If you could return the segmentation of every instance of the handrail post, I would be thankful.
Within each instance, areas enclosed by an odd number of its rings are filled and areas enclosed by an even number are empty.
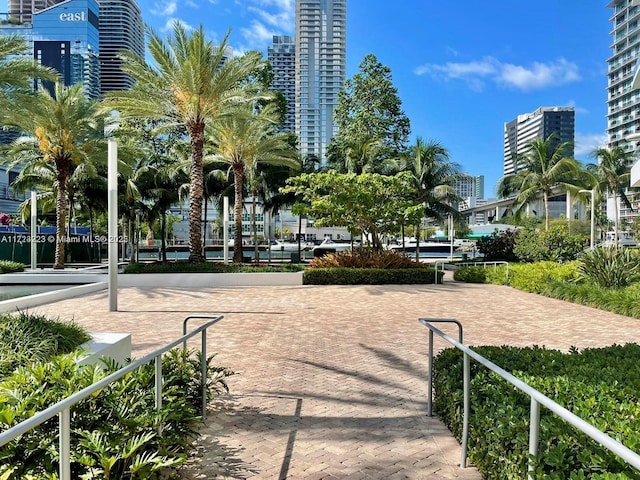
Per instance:
[[[538,453],[540,421],[540,403],[531,396],[530,419],[529,448],[529,453],[530,457],[528,463],[528,479],[533,479],[533,475],[534,468],[533,457],[536,457]]]
[[[431,417],[433,416],[432,406],[433,400],[432,392],[433,382],[432,372],[433,364],[433,346],[434,338],[433,331],[429,329],[429,343],[428,366],[428,389],[427,406],[428,416]]]
[[[161,410],[162,406],[162,370],[162,360],[161,355],[155,356],[155,407],[158,412]]]
[[[207,360],[206,337],[206,329],[201,332],[202,337],[201,356],[201,366],[202,388],[202,419],[205,420],[206,419],[207,405]]]
[[[60,480],[71,480],[70,457],[70,409],[67,408],[59,412],[58,416],[59,422],[59,457],[60,455],[59,464],[59,474]]]
[[[469,430],[470,390],[470,359],[467,353],[464,351],[463,358],[463,427],[461,447],[462,447],[461,458],[461,468],[466,468],[467,460],[467,453]]]

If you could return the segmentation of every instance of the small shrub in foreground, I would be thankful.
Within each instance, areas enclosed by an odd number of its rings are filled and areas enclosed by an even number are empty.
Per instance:
[[[25,265],[21,263],[7,260],[0,260],[0,273],[6,273],[21,272],[25,270]]]
[[[453,277],[455,281],[460,281],[470,283],[486,283],[486,269],[481,266],[466,266],[454,271]]]
[[[640,277],[640,256],[635,249],[627,248],[598,247],[583,254],[579,259],[578,274],[580,278],[587,279],[602,287],[608,287],[617,288],[624,287],[629,285]]]

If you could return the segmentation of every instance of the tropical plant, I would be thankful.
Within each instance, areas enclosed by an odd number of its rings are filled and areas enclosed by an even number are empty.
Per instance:
[[[591,171],[594,172],[598,180],[598,191],[605,192],[614,197],[614,245],[618,244],[619,221],[618,202],[618,197],[631,209],[631,204],[625,193],[625,189],[629,187],[630,175],[630,164],[632,160],[632,154],[617,146],[612,148],[600,148],[595,151],[594,155],[598,160],[598,165],[591,164],[586,167]]]
[[[619,288],[629,285],[640,277],[640,256],[635,249],[628,248],[606,247],[597,247],[581,256],[578,272],[580,278],[587,279],[602,287]]]
[[[234,238],[236,243],[234,250],[234,262],[241,263],[243,259],[241,244],[242,230],[243,189],[247,172],[255,172],[258,164],[273,165],[280,165],[295,169],[299,168],[297,153],[289,144],[289,135],[285,133],[274,133],[279,121],[279,115],[274,105],[269,104],[257,112],[251,105],[240,106],[231,114],[219,119],[215,124],[211,125],[209,132],[211,144],[215,146],[209,158],[214,161],[227,164],[234,177]]]
[[[545,230],[549,229],[550,214],[549,205],[549,200],[556,189],[565,190],[576,188],[576,180],[579,176],[580,170],[579,163],[574,159],[566,156],[572,145],[570,142],[558,142],[556,133],[544,139],[536,138],[529,143],[527,151],[517,158],[517,172],[503,177],[498,181],[497,192],[499,197],[505,198],[515,194],[516,198],[515,214],[519,215],[526,211],[530,204],[542,197],[544,205],[545,221]]]
[[[157,122],[159,133],[178,126],[184,128],[189,138],[191,146],[189,201],[189,239],[190,259],[194,262],[204,262],[202,243],[203,163],[205,135],[205,128],[217,121],[240,103],[253,102],[259,95],[249,95],[242,85],[262,63],[261,53],[249,52],[241,57],[227,58],[228,33],[218,46],[206,40],[203,26],[189,34],[187,29],[181,22],[174,22],[173,35],[164,41],[153,31],[149,31],[149,51],[154,63],[147,63],[145,59],[129,51],[122,51],[123,70],[137,80],[131,90],[109,93],[106,105],[119,111],[121,117]]]
[[[17,95],[12,104],[13,115],[4,121],[6,125],[13,126],[31,135],[28,139],[18,139],[13,145],[7,160],[14,166],[24,159],[20,154],[26,150],[37,153],[33,160],[50,164],[55,175],[56,207],[56,242],[54,268],[64,268],[65,252],[65,242],[68,196],[73,186],[69,182],[72,172],[76,169],[91,169],[93,175],[92,160],[98,157],[104,150],[103,117],[98,108],[98,102],[86,98],[81,83],[68,88],[59,82],[55,82],[52,93],[43,87],[38,90],[37,95],[25,94]]]
[[[484,236],[478,239],[476,244],[479,252],[482,253],[485,260],[494,260],[515,261],[517,258],[514,253],[515,244],[519,231],[510,229],[499,233],[496,229],[490,236]]]
[[[514,253],[520,262],[532,262],[549,260],[553,261],[562,262],[573,260],[584,250],[587,237],[583,235],[570,233],[568,224],[566,221],[562,224],[558,223],[550,226],[549,230],[541,231],[535,227],[526,227],[520,230],[514,246]]]
[[[411,268],[416,266],[412,259],[406,253],[389,250],[378,251],[368,248],[359,248],[348,251],[331,253],[321,257],[314,258],[310,263],[309,268],[332,268],[337,267],[360,268],[377,268],[388,269]]]

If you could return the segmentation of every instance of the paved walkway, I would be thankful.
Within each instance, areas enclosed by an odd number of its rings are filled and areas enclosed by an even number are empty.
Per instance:
[[[216,403],[220,411],[208,417],[196,455],[183,475],[187,479],[242,478],[267,479],[480,479],[475,468],[459,469],[460,447],[438,419],[425,417],[427,330],[416,321],[420,317],[456,318],[464,324],[466,344],[544,345],[566,350],[569,346],[588,347],[640,341],[640,321],[499,286],[450,283],[437,286],[328,286],[215,288],[192,291],[177,289],[120,289],[118,312],[109,313],[106,292],[33,309],[76,321],[95,331],[132,332],[135,358],[181,336],[182,319],[189,314],[220,313],[226,317],[209,331],[208,349],[219,352],[217,361],[239,373],[229,380],[232,396]],[[445,346],[439,339],[437,349]]]

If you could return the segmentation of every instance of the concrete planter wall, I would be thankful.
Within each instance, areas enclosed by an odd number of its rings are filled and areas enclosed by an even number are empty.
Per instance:
[[[81,285],[54,291],[41,293],[18,298],[0,301],[0,312],[23,310],[42,305],[77,296],[102,290],[107,287],[107,283],[91,283],[93,284]]]
[[[124,274],[118,276],[118,287],[167,287],[190,288],[201,288],[227,286],[297,286],[302,285],[302,278],[303,272],[266,272],[262,273],[195,273],[153,274]]]
[[[80,347],[81,349],[86,350],[86,355],[78,363],[82,365],[90,365],[98,363],[103,358],[112,358],[122,367],[131,356],[131,335],[122,333],[94,333],[91,340]]]

